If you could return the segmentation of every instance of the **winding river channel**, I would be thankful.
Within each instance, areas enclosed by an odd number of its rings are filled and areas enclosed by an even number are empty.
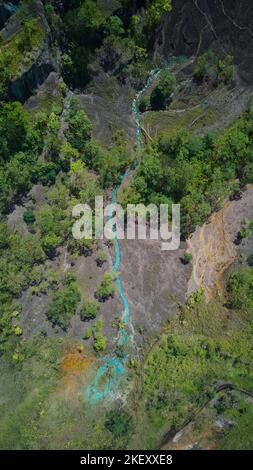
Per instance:
[[[114,350],[109,354],[104,356],[101,360],[101,365],[98,370],[92,384],[88,385],[86,389],[85,394],[87,400],[94,403],[104,398],[113,398],[117,392],[119,381],[127,369],[126,363],[127,359],[126,355],[121,354],[119,358],[115,351],[117,347],[127,345],[131,339],[129,328],[131,320],[131,315],[129,303],[125,294],[118,270],[119,269],[121,257],[119,242],[116,229],[114,235],[115,260],[113,266],[113,271],[117,285],[119,294],[122,301],[123,307],[122,323],[124,327],[120,328]],[[145,92],[154,82],[159,76],[162,70],[176,64],[184,63],[188,59],[184,57],[175,58],[171,57],[165,61],[164,65],[159,69],[153,70],[150,74],[144,87],[136,93],[132,103],[132,112],[135,120],[136,146],[136,150],[135,157],[129,169],[124,174],[120,176],[119,181],[113,192],[112,198],[110,203],[109,220],[113,220],[113,212],[114,206],[117,200],[118,193],[126,177],[130,175],[139,163],[141,147],[142,147],[141,138],[141,121],[139,107],[139,103],[142,96]]]

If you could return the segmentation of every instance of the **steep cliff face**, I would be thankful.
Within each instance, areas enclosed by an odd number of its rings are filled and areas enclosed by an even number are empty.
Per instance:
[[[20,0],[13,0],[12,2],[8,2],[0,1],[0,29],[2,29],[9,18],[16,10],[20,2]]]
[[[35,89],[39,86],[43,84],[51,72],[60,70],[56,61],[53,57],[51,47],[52,43],[51,32],[45,16],[44,8],[42,2],[39,0],[34,0],[31,3],[31,11],[33,16],[37,18],[39,23],[44,31],[44,37],[42,46],[39,51],[37,58],[28,69],[25,69],[21,76],[16,78],[10,85],[10,93],[17,99],[23,102],[27,100]]]
[[[33,49],[20,58],[18,65],[18,72],[12,75],[9,82],[9,96],[24,102],[33,94],[34,90],[44,82],[51,72],[60,70],[58,65],[52,54],[52,43],[51,32],[47,22],[43,5],[40,0],[32,0],[29,4],[28,19],[33,18],[41,32],[42,40]],[[14,8],[13,14],[6,17],[2,16],[4,23],[1,32],[3,47],[7,44],[11,44],[23,28],[24,20],[20,18],[19,8],[16,13]],[[6,10],[6,2],[4,2],[3,10]]]
[[[193,56],[203,53],[210,47],[215,51],[233,54],[236,62],[239,67],[239,71],[241,78],[252,85],[253,79],[252,71],[253,65],[253,3],[249,0],[242,0],[239,2],[236,0],[177,0],[173,2],[173,10],[163,17],[157,32],[157,37],[155,45],[156,52],[166,57],[170,54]]]

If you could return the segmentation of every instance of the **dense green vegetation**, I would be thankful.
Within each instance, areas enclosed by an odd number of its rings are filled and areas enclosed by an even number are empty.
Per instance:
[[[235,71],[234,60],[231,55],[226,55],[222,57],[217,56],[211,51],[209,51],[198,57],[194,70],[194,77],[197,83],[201,83],[205,80],[209,81],[213,81],[216,86],[220,83],[230,84],[234,77]]]
[[[30,169],[34,169],[38,152],[42,149],[43,141],[43,123],[40,115],[34,122],[21,104],[17,102],[12,103],[4,104],[0,105],[0,130],[1,134],[0,153],[0,181],[1,187],[0,208],[1,212],[9,209],[15,200],[32,186],[32,180],[36,178],[35,173]],[[43,116],[44,122],[46,117]]]
[[[108,188],[117,182],[121,174],[128,166],[130,162],[130,156],[126,146],[126,139],[123,132],[119,131],[114,134],[112,144],[105,149],[98,141],[91,137],[92,126],[86,115],[77,100],[73,99],[70,104],[70,110],[68,120],[69,127],[67,137],[69,142],[68,147],[63,147],[65,158],[71,159],[72,163],[70,171],[71,177],[71,191],[75,197],[80,196],[80,199],[89,202],[97,195],[101,194],[101,190],[96,182],[96,178],[92,175],[88,173],[87,168],[95,170],[99,176],[99,182],[102,188]],[[87,186],[86,179],[94,182],[93,190],[90,195],[82,189]],[[88,186],[92,187],[92,183]]]
[[[252,423],[253,409],[252,405],[245,400],[241,400],[241,402],[237,403],[237,407],[233,406],[226,413],[228,417],[236,422],[236,426],[234,426],[229,430],[225,432],[225,436],[221,439],[220,448],[222,450],[252,450]]]
[[[252,176],[253,154],[252,124],[253,120],[252,106],[233,125],[219,132],[201,136],[196,136],[184,129],[173,131],[166,135],[161,136],[154,144],[146,148],[142,156],[142,161],[136,172],[130,187],[125,189],[122,199],[122,203],[168,203],[170,206],[172,201],[181,204],[182,227],[184,235],[188,234],[199,224],[203,223],[212,212],[220,208],[226,196],[233,193],[238,187],[238,178],[241,185],[253,182]]]
[[[153,60],[149,52],[153,30],[163,14],[170,11],[172,7],[170,0],[143,0],[136,2],[124,0],[106,2],[93,0],[81,0],[72,2],[64,1],[64,13],[59,9],[56,2],[47,6],[48,20],[52,25],[55,38],[63,49],[62,58],[63,69],[67,82],[79,87],[87,84],[95,71],[88,65],[97,58],[97,63],[107,71],[115,69],[116,76],[121,80],[130,77],[134,82],[144,80]],[[60,34],[60,26],[64,32],[63,39]],[[57,22],[56,18],[61,14],[61,21]]]
[[[36,265],[48,259],[53,260],[57,255],[57,250],[63,243],[67,243],[68,249],[74,256],[91,254],[95,244],[93,240],[75,240],[71,235],[72,220],[71,215],[72,207],[80,201],[89,203],[93,205],[95,196],[103,194],[104,189],[115,183],[130,161],[124,136],[120,133],[116,134],[110,147],[106,149],[91,137],[91,124],[79,102],[72,99],[67,118],[69,125],[65,141],[60,133],[60,117],[54,111],[48,115],[40,112],[31,116],[19,102],[2,103],[0,110],[1,143],[0,148],[0,173],[1,195],[0,201],[2,217],[2,242],[1,249],[4,253],[1,260],[2,306],[1,316],[2,342],[13,333],[11,313],[15,308],[13,304],[21,293],[23,289],[31,285],[35,294],[46,293],[51,286],[50,281],[46,278],[39,282],[33,278]],[[47,308],[46,315],[51,322],[64,330],[68,328],[72,316],[76,311],[79,295],[74,282],[64,283],[58,284],[59,292],[54,292],[52,301]],[[19,235],[9,232],[6,225],[6,215],[16,203],[21,202],[34,183],[41,183],[45,188],[45,202],[38,207],[32,197],[22,217],[32,235],[21,242]],[[96,295],[101,300],[105,300],[114,294],[114,287],[106,277]],[[97,263],[101,267],[106,260],[104,252],[98,252]],[[90,168],[97,171],[91,173]]]

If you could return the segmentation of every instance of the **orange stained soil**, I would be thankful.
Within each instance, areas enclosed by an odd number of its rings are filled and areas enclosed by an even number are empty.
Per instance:
[[[84,379],[90,367],[95,361],[95,357],[90,352],[86,351],[85,352],[80,348],[75,347],[66,350],[65,351],[60,362],[61,379],[60,382],[60,389],[65,391],[67,394],[76,392],[81,380]]]

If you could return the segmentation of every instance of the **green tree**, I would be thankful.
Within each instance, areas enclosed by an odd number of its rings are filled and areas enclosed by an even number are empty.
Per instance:
[[[107,417],[105,423],[105,427],[117,438],[127,437],[133,432],[134,428],[134,424],[132,416],[125,410],[123,409],[116,409],[109,412],[108,411]]]
[[[98,312],[100,307],[99,308],[99,304],[96,301],[92,300],[85,300],[83,305],[80,311],[80,316],[83,321],[88,321],[96,318]]]
[[[106,338],[103,334],[103,323],[102,319],[98,319],[95,323],[92,331],[93,335],[93,347],[96,352],[98,352],[102,351],[106,348],[107,344],[107,342]]]
[[[54,294],[52,301],[46,308],[46,313],[47,317],[54,326],[58,326],[65,331],[68,329],[72,316],[74,315],[77,309],[78,302],[80,301],[80,293],[75,281],[73,279],[67,280],[64,286]]]
[[[32,210],[28,210],[24,213],[23,217],[24,221],[29,225],[29,224],[33,224],[34,223],[36,219],[35,218],[34,212]]]
[[[110,298],[110,297],[114,297],[115,293],[115,286],[113,282],[114,276],[113,274],[109,273],[105,273],[102,281],[100,286],[96,289],[95,293],[95,297],[100,301],[98,302],[104,302]]]
[[[193,74],[195,79],[197,83],[202,83],[207,73],[209,66],[208,54],[203,54],[197,58]]]
[[[71,166],[71,162],[74,161],[78,160],[80,156],[79,152],[68,142],[67,142],[62,145],[60,153],[60,157],[61,165],[64,171],[69,171]]]
[[[139,103],[139,110],[142,114],[143,113],[147,110],[149,103],[149,98],[146,96],[142,96]]]
[[[104,30],[106,35],[109,36],[116,38],[121,37],[123,37],[125,33],[123,23],[121,19],[116,15],[115,15],[107,18],[105,23]]]
[[[148,0],[147,17],[148,21],[148,25],[151,27],[158,22],[163,14],[171,11],[172,9],[172,1],[170,0]]]
[[[67,137],[71,145],[80,152],[84,151],[86,141],[90,139],[92,127],[90,121],[87,116],[84,110],[80,109],[74,114],[71,114],[68,120],[68,124],[69,128],[68,130]]]
[[[35,167],[32,171],[32,177],[34,182],[39,182],[46,186],[52,186],[55,182],[57,174],[61,166],[57,163],[44,161],[42,161],[41,160],[36,163]]]
[[[161,73],[159,84],[154,88],[151,94],[150,99],[150,103],[153,110],[160,110],[165,109],[168,104],[172,101],[172,95],[175,90],[176,86],[176,79],[174,75],[167,70],[166,70]]]
[[[233,79],[235,70],[234,61],[234,57],[230,55],[226,55],[224,58],[218,59],[215,65],[215,69],[217,73],[218,79],[226,84],[228,84]]]
[[[56,250],[57,248],[61,243],[61,238],[54,233],[49,233],[42,237],[42,246],[46,254],[49,258],[54,258],[56,254]]]
[[[97,352],[104,351],[107,345],[107,341],[105,337],[102,333],[97,333],[95,337],[94,338],[93,346],[95,351]]]

